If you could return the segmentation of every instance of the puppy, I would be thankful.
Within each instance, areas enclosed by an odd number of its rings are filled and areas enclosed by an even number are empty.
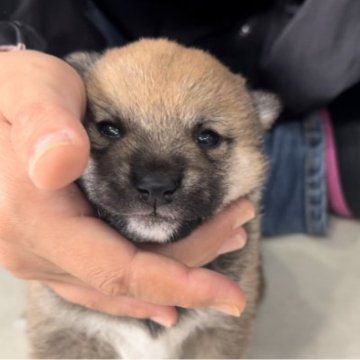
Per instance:
[[[182,47],[176,43],[161,39],[157,40],[143,40],[99,54],[76,53],[67,59],[83,77],[88,95],[88,109],[84,122],[91,141],[91,158],[79,184],[101,218],[133,242],[166,242],[179,240],[190,233],[197,226],[239,197],[246,196],[257,204],[265,170],[265,162],[261,147],[264,130],[277,115],[279,106],[275,96],[264,93],[249,92],[242,77],[234,74],[210,55],[200,50]],[[258,242],[259,236],[259,219],[255,218],[247,228],[249,241],[243,250],[220,256],[208,266],[236,280],[246,294],[247,307],[239,319],[206,309],[182,311],[178,324],[167,330],[151,322],[109,316],[66,302],[41,283],[31,285],[28,310],[29,336],[33,358],[239,358],[245,355],[252,331],[260,283]]]

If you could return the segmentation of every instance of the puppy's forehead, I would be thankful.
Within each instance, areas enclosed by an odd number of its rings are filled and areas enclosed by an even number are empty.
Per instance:
[[[120,117],[129,118],[146,127],[153,127],[165,122],[171,121],[173,127],[176,120],[181,119],[180,124],[190,126],[201,118],[218,119],[222,121],[248,118],[250,101],[243,79],[235,75],[213,57],[198,49],[186,48],[175,43],[164,40],[143,40],[118,49],[110,50],[97,62],[89,76],[89,96],[105,108],[111,107],[111,111],[118,112]]]

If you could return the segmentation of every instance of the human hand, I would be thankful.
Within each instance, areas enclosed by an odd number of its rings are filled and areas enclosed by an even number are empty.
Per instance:
[[[243,247],[246,235],[240,226],[254,215],[254,208],[248,201],[244,200],[225,210],[208,223],[202,226],[187,238],[177,243],[145,249],[137,248],[101,221],[93,217],[89,205],[72,181],[80,176],[87,163],[89,148],[88,137],[80,122],[85,108],[85,94],[82,82],[74,70],[63,61],[48,55],[32,51],[0,53],[0,263],[18,278],[43,281],[61,296],[69,301],[112,314],[143,318],[149,318],[168,326],[175,323],[177,316],[174,306],[191,307],[212,307],[238,316],[244,307],[243,293],[230,279],[206,269],[198,268],[216,257],[221,252]]]

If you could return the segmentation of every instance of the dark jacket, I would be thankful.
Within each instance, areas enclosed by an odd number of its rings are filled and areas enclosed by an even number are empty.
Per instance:
[[[279,94],[287,110],[296,113],[306,112],[328,104],[360,80],[360,0],[256,0],[241,2],[226,0],[216,4],[203,0],[190,1],[140,0],[129,1],[111,0],[92,1],[84,0],[0,0],[0,45],[9,42],[24,41],[27,46],[59,56],[78,50],[97,50],[120,44],[119,38],[126,42],[142,37],[157,37],[164,36],[187,45],[193,45],[208,50],[229,66],[234,71],[243,73],[254,87],[268,88]],[[102,14],[94,17],[94,7]]]

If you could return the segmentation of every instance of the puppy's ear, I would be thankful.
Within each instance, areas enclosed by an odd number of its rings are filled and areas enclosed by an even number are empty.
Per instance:
[[[250,92],[253,103],[258,115],[260,121],[264,129],[269,129],[280,114],[282,107],[279,98],[275,95],[268,92],[255,90]]]
[[[74,52],[65,57],[65,61],[71,65],[80,75],[83,79],[85,77],[88,72],[95,64],[99,59],[101,56],[101,54],[96,52]]]

